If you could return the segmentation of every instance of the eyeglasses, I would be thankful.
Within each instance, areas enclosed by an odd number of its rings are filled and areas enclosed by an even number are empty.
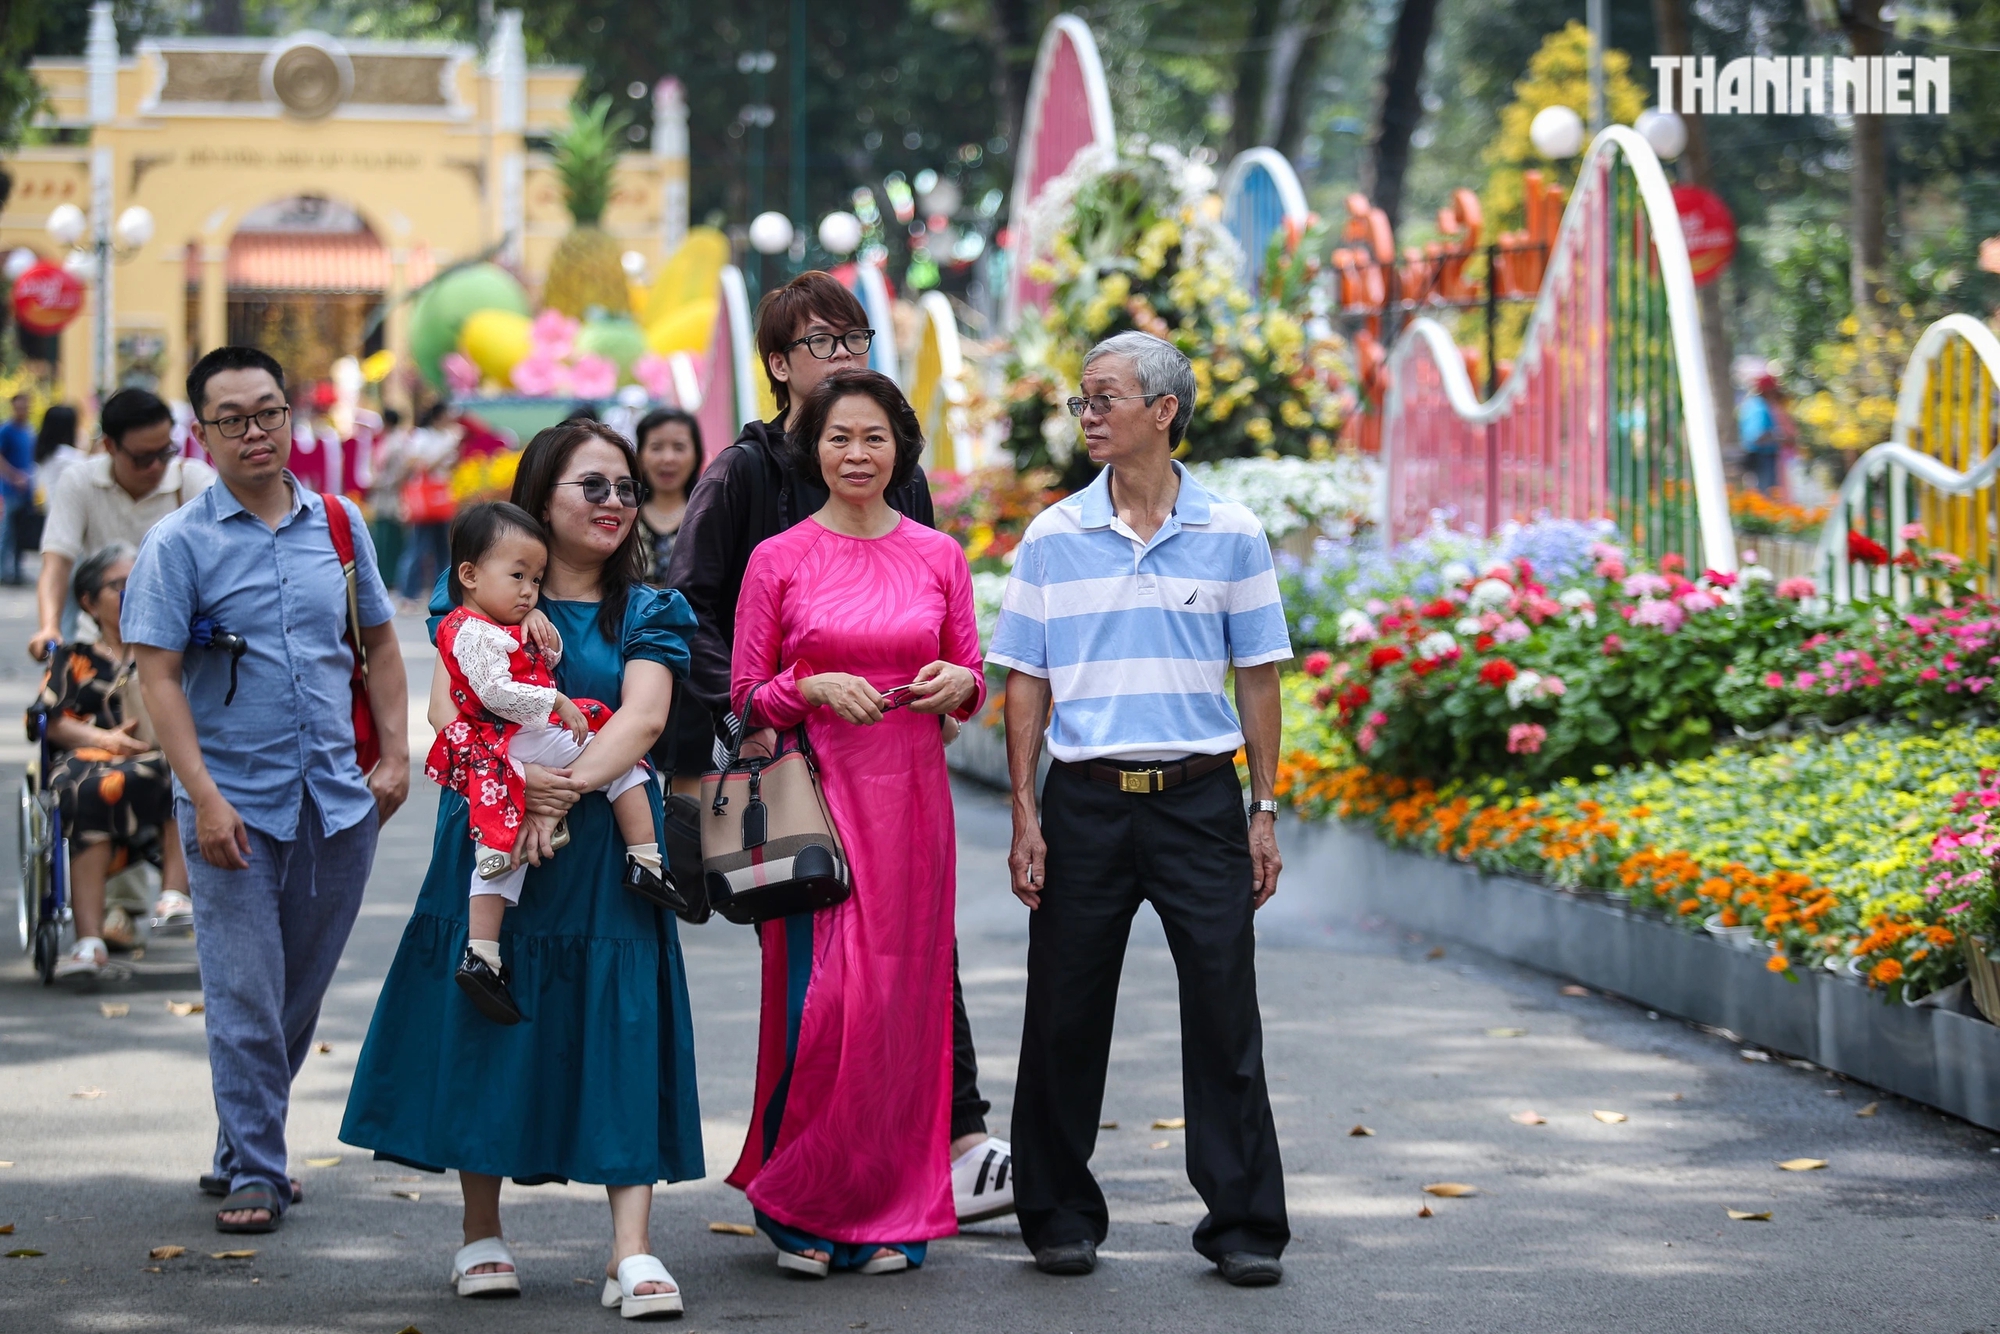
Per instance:
[[[560,486],[576,486],[581,488],[586,502],[593,505],[604,505],[615,494],[619,505],[625,509],[635,509],[642,503],[644,490],[640,483],[629,477],[619,479],[615,482],[601,475],[588,474],[578,480],[555,483]]]
[[[803,345],[814,358],[822,360],[830,359],[834,355],[836,346],[843,348],[852,356],[863,356],[870,350],[875,331],[871,329],[852,329],[840,335],[822,332],[794,340],[782,350],[787,351]]]
[[[263,409],[248,415],[232,415],[212,420],[200,419],[204,424],[215,428],[222,437],[233,439],[243,437],[247,432],[250,423],[254,421],[258,429],[267,433],[274,432],[285,423],[290,409],[284,404]]]
[[[178,445],[170,445],[144,454],[126,450],[121,446],[116,447],[124,454],[135,468],[143,471],[163,463],[178,452]]]
[[[1162,394],[1150,394],[1119,396],[1098,394],[1086,397],[1072,397],[1067,400],[1065,405],[1071,416],[1080,418],[1087,409],[1099,417],[1109,414],[1112,402],[1139,399],[1149,403]]]
[[[105,581],[99,588],[100,595],[104,593],[116,593],[122,595],[127,585],[127,579],[122,578]]]

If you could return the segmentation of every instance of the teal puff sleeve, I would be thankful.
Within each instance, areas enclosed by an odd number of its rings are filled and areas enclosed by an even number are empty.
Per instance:
[[[646,585],[634,585],[629,590],[620,651],[621,660],[628,661],[636,659],[656,662],[666,666],[677,679],[686,679],[690,660],[687,642],[697,623],[689,605],[679,592],[654,588]]]

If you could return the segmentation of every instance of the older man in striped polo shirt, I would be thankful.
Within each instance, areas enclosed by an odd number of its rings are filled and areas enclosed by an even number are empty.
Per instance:
[[[1051,1274],[1089,1274],[1109,1226],[1106,1202],[1089,1169],[1101,1108],[1118,985],[1131,920],[1141,900],[1154,904],[1179,972],[1188,1173],[1209,1211],[1193,1233],[1193,1247],[1239,1287],[1278,1283],[1288,1231],[1279,1148],[1266,1086],[1255,979],[1253,913],[1274,893],[1281,863],[1275,836],[1275,775],[1280,732],[1279,662],[1291,654],[1269,547],[1255,515],[1202,489],[1171,457],[1193,414],[1196,387],[1189,360],[1161,339],[1130,332],[1101,342],[1084,360],[1081,397],[1068,400],[1102,473],[1091,486],[1038,515],[1020,547],[988,658],[1009,671],[1005,705],[1014,830],[1010,861],[1014,891],[1031,909],[1029,979],[1013,1121],[1017,1214],[1039,1269]],[[1034,780],[1045,728],[1053,763],[1038,813]],[[1254,799],[1247,816],[1233,757],[1246,744]],[[1231,666],[1241,723],[1224,693]]]

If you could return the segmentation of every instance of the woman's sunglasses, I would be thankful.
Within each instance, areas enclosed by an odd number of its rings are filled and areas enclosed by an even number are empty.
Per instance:
[[[574,481],[560,482],[555,485],[580,487],[587,504],[604,505],[615,495],[618,503],[623,509],[636,509],[644,500],[644,490],[642,484],[629,477],[619,479],[615,482],[599,474],[588,474]]]

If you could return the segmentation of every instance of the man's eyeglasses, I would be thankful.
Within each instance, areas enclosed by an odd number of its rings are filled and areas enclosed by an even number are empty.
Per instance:
[[[605,505],[614,494],[623,509],[635,509],[642,503],[644,496],[641,484],[629,477],[619,479],[615,482],[599,474],[589,474],[580,479],[555,484],[561,486],[576,486],[582,489],[583,497],[588,504]]]
[[[1086,397],[1070,397],[1065,404],[1071,416],[1080,418],[1087,409],[1101,418],[1109,413],[1113,402],[1138,399],[1150,403],[1161,394],[1151,394],[1116,396],[1099,394]]]
[[[835,354],[836,346],[843,348],[851,355],[858,357],[867,354],[871,346],[875,331],[871,329],[852,329],[841,335],[822,332],[794,340],[785,346],[784,352],[803,345],[814,358],[822,360],[829,359]]]
[[[277,431],[285,422],[289,413],[288,405],[279,405],[266,408],[250,415],[231,415],[212,420],[200,419],[204,424],[215,428],[222,437],[232,439],[244,437],[252,421],[261,430],[268,434]]]
[[[158,450],[142,453],[125,450],[119,445],[119,452],[123,453],[135,468],[144,471],[163,463],[178,452],[178,445],[169,445]]]

